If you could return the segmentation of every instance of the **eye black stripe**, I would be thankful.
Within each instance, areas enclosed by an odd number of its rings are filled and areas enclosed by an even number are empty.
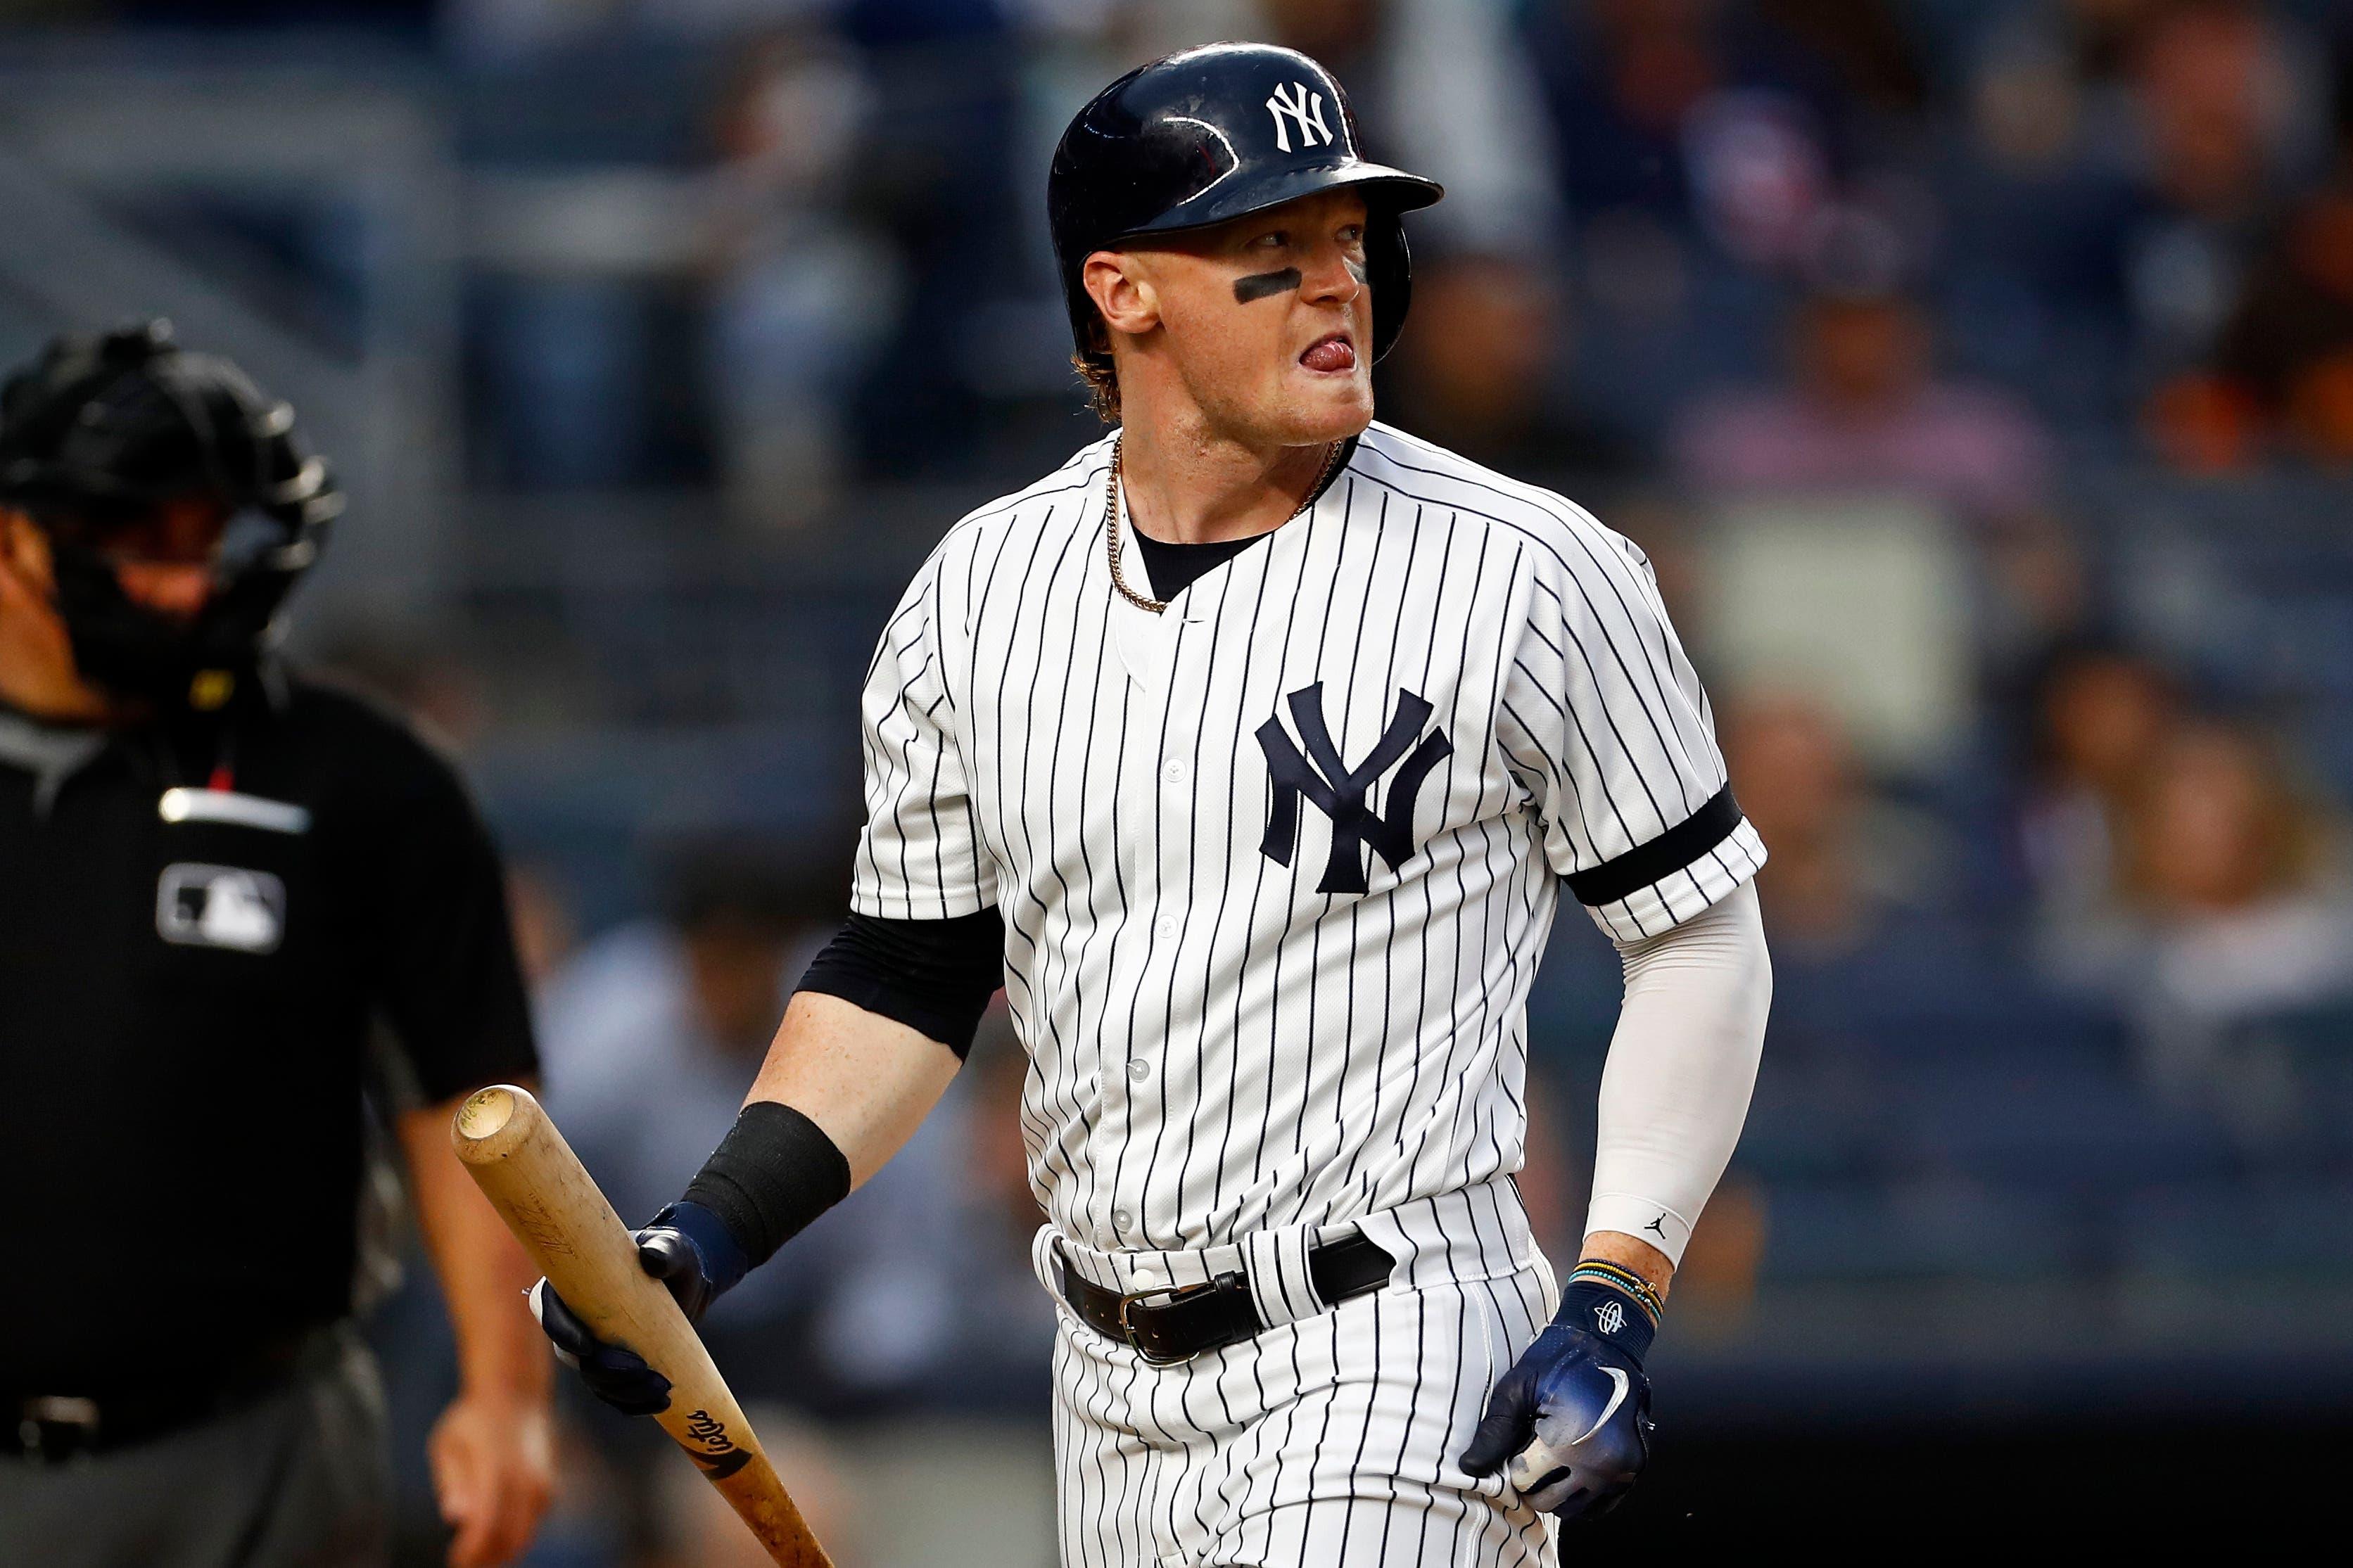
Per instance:
[[[1302,283],[1303,274],[1298,268],[1287,268],[1279,270],[1243,277],[1236,280],[1233,286],[1235,297],[1238,302],[1246,304],[1271,295],[1296,290]]]

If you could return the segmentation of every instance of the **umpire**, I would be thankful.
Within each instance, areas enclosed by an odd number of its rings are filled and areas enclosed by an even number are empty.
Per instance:
[[[536,1058],[494,850],[451,768],[392,716],[297,676],[269,652],[281,602],[314,559],[340,500],[322,463],[295,445],[290,416],[226,361],[178,350],[162,322],[97,337],[63,336],[0,388],[0,1203],[14,1223],[14,1256],[0,1281],[0,1396],[16,1452],[0,1456],[0,1562],[58,1568],[270,1568],[381,1563],[388,1553],[388,1466],[376,1370],[351,1325],[364,1152],[363,1072],[379,1031],[400,1047],[425,1103],[399,1113],[396,1131],[458,1340],[461,1388],[430,1437],[430,1467],[460,1568],[508,1563],[526,1545],[551,1489],[547,1356],[516,1298],[534,1275],[448,1150],[451,1102],[482,1082],[531,1075]]]

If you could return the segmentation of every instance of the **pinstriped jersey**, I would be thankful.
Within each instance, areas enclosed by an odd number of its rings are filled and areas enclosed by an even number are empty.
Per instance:
[[[1376,423],[1309,509],[1192,583],[1155,616],[1113,590],[1103,517],[1109,439],[1088,446],[1048,479],[962,519],[920,570],[883,634],[863,697],[867,810],[853,895],[861,914],[906,920],[1001,911],[1008,1005],[1030,1061],[1021,1106],[1033,1188],[1060,1233],[1096,1249],[1217,1247],[1260,1229],[1335,1223],[1510,1175],[1523,1160],[1525,1000],[1564,887],[1617,939],[1659,933],[1725,896],[1757,869],[1765,851],[1732,798],[1705,697],[1638,549],[1573,504]]]

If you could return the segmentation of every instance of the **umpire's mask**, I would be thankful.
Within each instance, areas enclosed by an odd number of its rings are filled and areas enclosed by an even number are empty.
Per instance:
[[[227,360],[184,352],[172,342],[168,324],[159,321],[99,336],[63,334],[0,385],[0,502],[25,510],[49,538],[55,561],[58,605],[81,676],[120,695],[199,710],[219,707],[270,642],[280,605],[314,558],[342,500],[322,459],[304,456],[295,441],[291,408],[269,399]],[[199,518],[209,590],[187,616],[167,615],[137,601],[123,590],[126,552],[193,514]]]

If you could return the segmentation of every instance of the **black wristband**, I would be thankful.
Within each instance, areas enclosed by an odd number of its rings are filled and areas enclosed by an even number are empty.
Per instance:
[[[719,1216],[754,1268],[848,1194],[852,1181],[847,1159],[824,1130],[796,1108],[764,1100],[745,1106],[734,1125],[688,1186],[683,1200],[701,1205]]]

